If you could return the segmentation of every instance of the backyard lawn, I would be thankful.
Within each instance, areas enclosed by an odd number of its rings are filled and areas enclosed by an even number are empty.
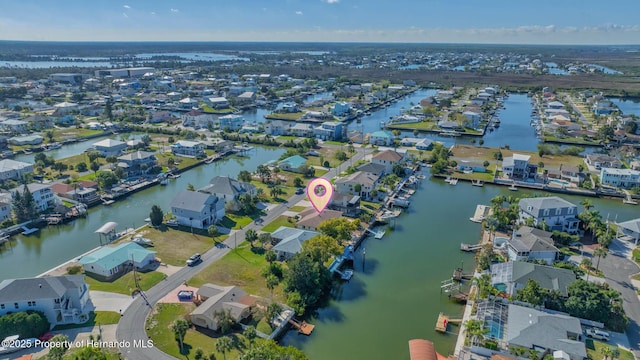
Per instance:
[[[68,127],[70,128],[62,128],[53,130],[54,136],[54,141],[61,141],[67,139],[90,136],[100,134],[104,132],[103,130],[94,130],[82,128]]]
[[[133,290],[135,289],[135,283],[133,275],[133,271],[129,271],[128,273],[112,281],[100,281],[95,279],[90,276],[85,276],[85,279],[91,290],[120,293],[120,294],[131,295]],[[142,290],[145,291],[149,289],[164,279],[164,274],[156,271],[146,272],[147,273],[140,272],[136,272],[138,278],[138,282]]]
[[[288,216],[282,215],[281,215],[270,223],[263,227],[262,230],[265,232],[272,232],[278,229],[278,228],[282,226],[289,227],[295,227],[295,220],[292,221]]]
[[[94,311],[89,314],[89,319],[87,322],[80,324],[74,324],[58,325],[52,330],[57,331],[78,328],[95,326],[97,324],[106,325],[113,324],[117,324],[120,320],[121,316],[119,313],[110,311]]]
[[[602,348],[607,347],[616,348],[616,346],[612,346],[606,343],[590,339],[586,339],[586,346],[588,358],[592,360],[603,360],[604,356],[601,351]],[[620,354],[616,359],[623,360],[634,360],[634,357],[632,353],[628,351],[618,347],[617,348]]]
[[[460,163],[460,160],[466,160],[474,162],[482,163],[486,160],[490,162],[495,162],[493,155],[498,149],[502,154],[503,158],[511,156],[515,152],[519,154],[527,155],[531,155],[530,163],[537,164],[542,161],[546,168],[559,168],[561,164],[576,166],[583,163],[583,158],[578,156],[562,155],[545,155],[543,158],[539,157],[537,152],[519,151],[514,151],[506,149],[501,149],[485,147],[479,147],[467,145],[455,145],[452,150],[454,159]]]
[[[240,229],[246,226],[251,223],[254,219],[252,217],[245,215],[240,215],[229,213],[227,213],[221,222],[221,226],[231,229]]]
[[[232,250],[221,259],[205,269],[187,282],[192,286],[198,287],[206,283],[211,283],[226,286],[234,285],[240,287],[249,294],[263,297],[281,301],[284,299],[281,284],[274,289],[272,297],[266,285],[265,279],[260,273],[268,264],[263,254],[253,252],[248,242],[242,242],[236,249]]]
[[[194,359],[195,349],[199,348],[204,351],[205,356],[213,355],[212,359],[237,359],[240,355],[239,348],[244,348],[248,342],[242,335],[236,334],[227,335],[232,339],[234,345],[232,350],[224,355],[215,351],[215,347],[217,339],[208,336],[191,328],[188,329],[184,338],[183,349],[181,352],[179,344],[175,339],[174,333],[171,329],[171,325],[175,319],[184,318],[195,309],[195,305],[191,303],[177,304],[161,304],[156,306],[152,313],[147,319],[147,333],[157,347],[164,352],[179,359]]]

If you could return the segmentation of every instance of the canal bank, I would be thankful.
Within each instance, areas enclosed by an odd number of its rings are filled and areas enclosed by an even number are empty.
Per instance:
[[[454,303],[444,294],[440,294],[440,282],[450,278],[453,270],[462,263],[466,273],[474,268],[474,256],[460,251],[460,243],[476,243],[480,235],[480,225],[469,221],[477,204],[487,204],[496,195],[517,196],[534,193],[552,195],[541,191],[521,190],[515,193],[501,187],[475,187],[465,183],[452,186],[439,180],[425,180],[413,198],[408,212],[395,220],[395,230],[388,232],[382,240],[368,238],[360,247],[367,249],[363,268],[362,249],[357,252],[354,264],[355,275],[350,282],[343,284],[332,293],[332,299],[326,307],[322,308],[308,321],[316,325],[314,334],[307,338],[290,332],[282,340],[283,344],[299,347],[313,360],[344,358],[407,359],[409,355],[407,341],[414,338],[425,338],[433,341],[441,354],[452,354],[457,337],[453,334],[438,334],[434,329],[439,312],[443,312],[453,318],[461,318],[463,307]],[[637,217],[637,208],[623,207],[619,200],[589,199],[605,218],[624,221]],[[558,195],[578,205],[584,196]],[[459,332],[459,326],[450,326],[448,331]]]
[[[285,149],[256,147],[247,157],[233,156],[210,164],[197,167],[183,173],[180,178],[170,181],[167,186],[156,186],[143,190],[109,206],[100,206],[89,210],[88,216],[63,225],[46,227],[37,233],[28,236],[18,235],[0,249],[0,281],[11,278],[35,276],[100,245],[98,235],[93,232],[109,220],[119,223],[118,230],[139,227],[149,215],[151,205],[158,204],[164,212],[170,212],[170,204],[173,198],[178,192],[187,188],[188,184],[193,184],[196,189],[205,186],[212,177],[222,175],[236,177],[240,170],[254,171],[259,165],[278,158]]]

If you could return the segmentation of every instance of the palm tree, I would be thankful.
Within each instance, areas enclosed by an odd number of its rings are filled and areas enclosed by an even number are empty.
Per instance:
[[[245,233],[245,238],[251,245],[253,248],[253,244],[256,239],[257,241],[258,236],[257,232],[253,229],[248,229]]]
[[[235,321],[229,309],[221,309],[213,312],[213,317],[216,321],[218,325],[219,329],[222,334],[227,334],[231,329],[235,323]]]
[[[480,337],[489,332],[489,330],[484,327],[484,322],[479,320],[471,319],[473,320],[468,320],[465,324],[465,328],[468,335],[471,336],[471,340],[472,344],[476,344]]]
[[[253,344],[254,339],[257,337],[256,327],[250,325],[245,328],[243,332],[244,337],[248,339],[246,340],[249,340],[250,344]]]
[[[227,336],[223,336],[218,339],[215,346],[216,350],[217,351],[223,354],[223,359],[226,359],[226,352],[228,352],[232,349],[233,343],[231,338]]]
[[[218,235],[219,231],[217,227],[218,226],[211,224],[207,229],[208,235],[212,237],[212,241],[213,239],[215,242],[215,237]]]
[[[588,212],[593,206],[592,202],[588,199],[583,199],[580,203],[583,207],[585,212]]]
[[[593,255],[598,257],[596,268],[597,272],[599,269],[599,263],[601,258],[606,258],[608,254],[608,250],[605,247],[601,246],[600,247],[595,249],[593,253]]]
[[[189,329],[189,323],[184,319],[175,319],[171,326],[171,330],[173,331],[175,338],[179,343],[181,353],[183,350],[183,344],[184,338],[188,329]]]
[[[602,226],[596,229],[596,235],[598,243],[603,247],[608,248],[612,241],[612,237],[609,233],[608,224],[606,225],[603,224]]]

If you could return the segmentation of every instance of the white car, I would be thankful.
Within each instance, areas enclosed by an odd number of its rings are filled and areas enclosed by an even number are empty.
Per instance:
[[[608,332],[604,331],[594,328],[590,328],[585,330],[585,333],[588,338],[591,338],[601,340],[608,341],[609,339],[610,334]]]

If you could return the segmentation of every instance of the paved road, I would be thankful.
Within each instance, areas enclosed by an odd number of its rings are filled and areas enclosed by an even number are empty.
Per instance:
[[[640,359],[640,301],[630,281],[630,277],[640,271],[638,265],[626,258],[611,254],[600,260],[600,270],[602,270],[608,283],[615,289],[621,292],[624,301],[623,306],[626,313],[630,320],[630,324],[627,330],[627,335],[631,348],[635,354],[636,358]]]
[[[306,195],[294,195],[285,202],[274,207],[263,217],[260,224],[252,223],[234,232],[226,239],[224,248],[214,247],[202,255],[202,263],[193,267],[184,267],[146,292],[144,297],[138,296],[123,314],[117,328],[116,335],[118,341],[126,341],[130,346],[119,349],[127,360],[167,360],[175,358],[161,351],[157,348],[143,348],[134,345],[138,343],[142,343],[148,339],[145,327],[146,319],[152,308],[158,301],[168,293],[209,266],[220,259],[236,245],[236,240],[241,243],[244,239],[245,231],[249,229],[259,230],[264,225],[268,224],[288,210],[290,206],[304,199]],[[337,167],[341,169],[364,158],[366,150],[356,147],[356,152],[353,157]],[[322,177],[330,179],[337,175],[337,168],[333,168]]]

